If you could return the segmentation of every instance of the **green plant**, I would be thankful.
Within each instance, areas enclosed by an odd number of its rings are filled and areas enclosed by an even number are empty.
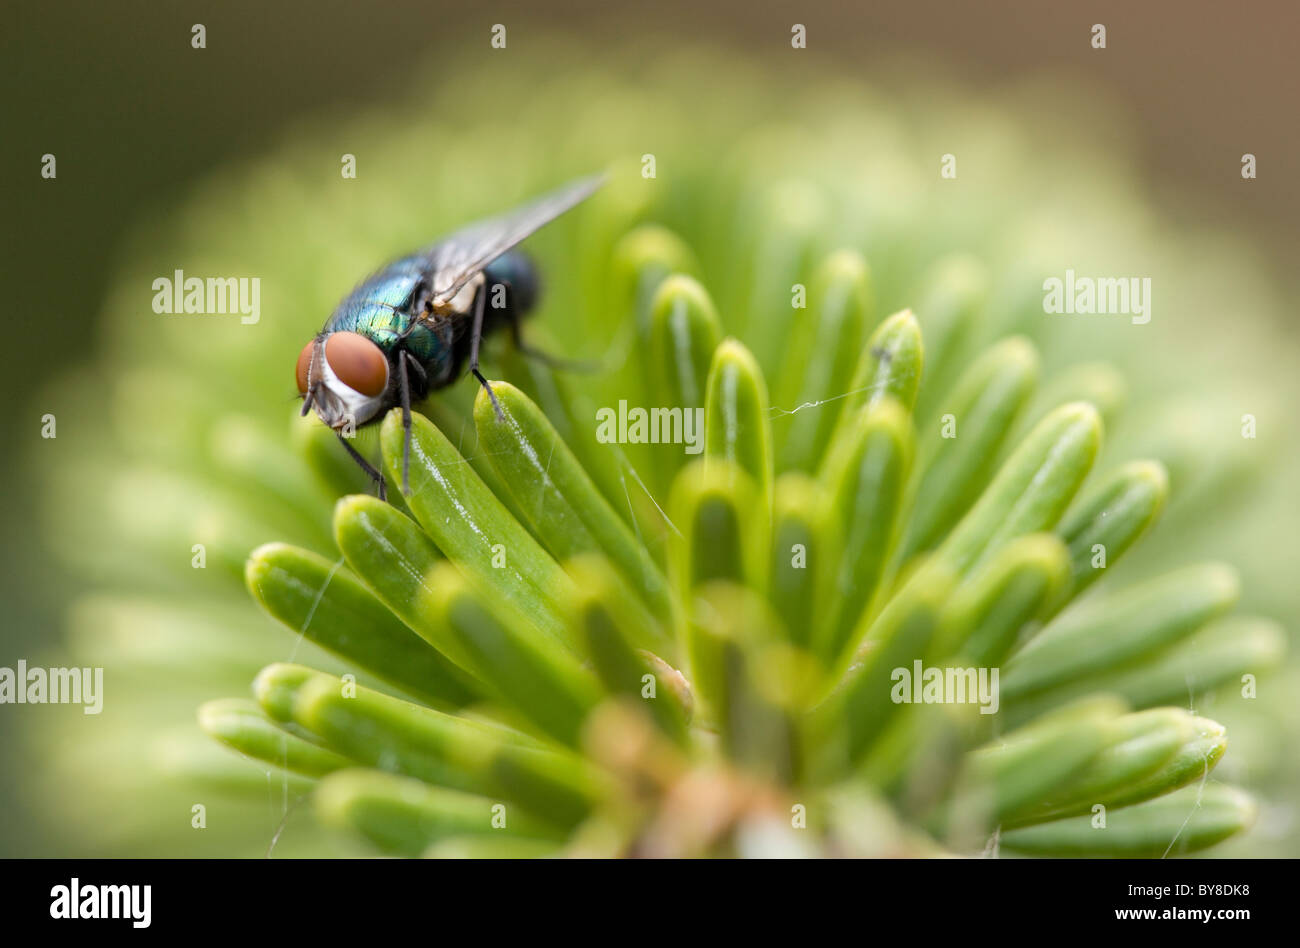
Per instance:
[[[107,369],[71,387],[75,396],[111,391],[101,508],[87,516],[74,480],[57,492],[69,559],[109,571],[109,593],[78,603],[74,644],[144,699],[107,708],[96,751],[106,762],[99,804],[79,813],[88,826],[119,818],[118,837],[219,852],[334,852],[350,844],[311,825],[316,817],[401,854],[977,853],[991,840],[1020,853],[1165,855],[1202,849],[1250,825],[1252,801],[1209,775],[1227,745],[1223,726],[1179,705],[1279,663],[1285,637],[1272,621],[1228,615],[1241,591],[1231,566],[1197,565],[1142,537],[1181,494],[1184,544],[1206,508],[1271,469],[1235,424],[1241,401],[1229,387],[1160,404],[1146,398],[1116,448],[1102,430],[1123,421],[1126,386],[1160,392],[1178,373],[1125,350],[1147,346],[1139,328],[1045,316],[1040,281],[1062,263],[1122,274],[1134,248],[1098,241],[1092,224],[1134,214],[1118,173],[1095,169],[1087,197],[1064,194],[1040,168],[1025,176],[1011,158],[1018,128],[997,118],[966,139],[963,161],[1002,168],[1014,189],[941,193],[909,156],[926,152],[885,105],[825,82],[774,94],[741,63],[687,115],[672,111],[704,67],[688,58],[669,60],[633,81],[575,72],[531,90],[516,115],[478,122],[473,103],[519,97],[526,60],[443,89],[439,124],[372,119],[344,126],[343,138],[384,142],[356,181],[324,183],[307,169],[333,159],[310,130],[258,168],[210,186],[163,238],[150,234],[128,256]],[[500,424],[467,382],[430,402],[418,418],[407,509],[357,494],[363,483],[326,431],[292,416],[292,357],[356,274],[430,237],[429,220],[457,222],[590,168],[596,157],[614,162],[607,191],[535,238],[550,286],[535,332],[550,348],[607,360],[605,373],[568,377],[499,349]],[[195,272],[262,274],[263,323],[141,316],[143,290],[179,256]],[[705,451],[694,461],[678,445],[606,444],[596,438],[599,408],[702,407]],[[922,666],[1001,667],[1001,708],[893,702],[894,670]],[[161,774],[175,789],[165,832],[121,800],[156,793]],[[294,635],[288,658],[239,599],[241,583]],[[400,426],[393,417],[360,445],[400,465]],[[562,119],[577,130],[543,158],[517,158]],[[195,740],[189,722],[199,700],[201,727],[257,764],[252,766]],[[660,178],[646,179],[628,149],[650,137]],[[84,773],[86,756],[55,758],[56,774]],[[1044,224],[1063,214],[1074,229],[1043,241]],[[209,831],[193,832],[190,803],[206,807]],[[1107,807],[1106,830],[1094,830],[1094,805]],[[1126,373],[1100,356],[1143,365]]]
[[[1005,846],[1049,853],[1160,855],[1202,848],[1248,825],[1250,802],[1225,786],[1196,787],[1203,804],[1184,825],[1191,802],[1164,794],[1206,779],[1228,743],[1222,726],[1174,707],[1128,712],[1180,698],[1186,674],[1200,691],[1274,659],[1280,634],[1260,619],[1212,622],[1238,595],[1234,571],[1218,565],[1172,574],[1022,640],[1099,576],[1100,547],[1113,565],[1159,516],[1168,482],[1160,463],[1127,464],[1077,497],[1101,442],[1100,414],[1086,401],[1048,410],[995,474],[992,462],[1029,396],[1037,361],[1031,346],[1016,338],[992,348],[957,382],[951,412],[969,433],[950,447],[931,442],[931,464],[912,482],[912,406],[923,370],[918,321],[907,311],[882,322],[866,343],[817,477],[791,472],[774,481],[767,386],[752,355],[734,339],[717,342],[717,318],[698,284],[670,276],[651,299],[645,345],[651,353],[697,353],[684,380],[679,359],[646,363],[653,390],[703,395],[705,458],[660,475],[671,481],[665,573],[535,403],[510,383],[496,382],[504,423],[480,392],[473,420],[495,491],[436,426],[416,416],[409,515],[370,496],[345,496],[334,510],[335,539],[348,569],[303,549],[275,543],[252,553],[246,581],[265,609],[287,626],[415,699],[407,702],[298,665],[271,665],[257,678],[255,702],[214,701],[200,711],[205,730],[249,756],[322,780],[314,795],[321,815],[391,851],[655,853],[747,852],[756,839],[793,851],[854,851],[862,800],[880,797],[958,847],[979,844],[1000,825]],[[1008,732],[990,740],[973,704],[899,705],[895,670],[919,661],[931,667],[1007,667],[998,721]],[[862,322],[866,267],[842,254],[819,283],[820,320]],[[937,519],[937,543],[912,540],[920,566],[891,556],[903,529]],[[384,422],[383,451],[390,477],[400,482],[403,432],[397,410]],[[1096,805],[1117,810],[1103,834],[1089,831]],[[1221,650],[1193,652],[1184,640],[1197,631]],[[645,389],[626,393],[633,404],[655,404]],[[906,522],[905,509],[943,512]],[[1096,692],[1121,696],[1066,702]],[[810,819],[813,841],[797,838]],[[571,400],[562,417],[582,417]]]

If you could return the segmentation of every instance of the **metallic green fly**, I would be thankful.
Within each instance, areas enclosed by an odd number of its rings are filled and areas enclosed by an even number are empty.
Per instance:
[[[603,184],[603,176],[581,179],[510,212],[465,227],[425,249],[396,260],[365,280],[340,303],[319,334],[302,349],[295,368],[303,415],[314,408],[319,418],[335,431],[346,450],[378,486],[379,497],[386,499],[383,474],[348,443],[342,432],[378,422],[394,407],[401,406],[405,431],[402,492],[409,493],[410,405],[457,380],[467,359],[469,371],[487,391],[499,418],[503,416],[493,391],[479,370],[479,348],[483,335],[508,326],[518,348],[529,355],[550,358],[523,345],[518,322],[536,303],[539,277],[531,260],[515,247],[530,234],[592,195]]]

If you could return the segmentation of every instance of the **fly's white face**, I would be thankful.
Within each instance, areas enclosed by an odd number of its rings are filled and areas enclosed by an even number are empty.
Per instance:
[[[365,424],[383,410],[389,378],[388,361],[382,350],[368,338],[354,332],[335,332],[318,337],[307,344],[300,354],[297,365],[297,381],[300,393],[309,400],[317,415],[328,426],[337,431],[350,424],[354,427]]]

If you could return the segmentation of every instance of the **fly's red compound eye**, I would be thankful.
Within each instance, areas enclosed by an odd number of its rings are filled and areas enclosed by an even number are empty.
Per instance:
[[[324,353],[330,367],[341,382],[365,396],[375,397],[383,393],[388,383],[388,363],[383,351],[372,341],[357,333],[341,331],[330,334],[325,342]]]
[[[302,350],[297,360],[296,369],[296,378],[299,391],[303,396],[307,393],[309,385],[308,377],[316,342],[314,340],[307,343]]]

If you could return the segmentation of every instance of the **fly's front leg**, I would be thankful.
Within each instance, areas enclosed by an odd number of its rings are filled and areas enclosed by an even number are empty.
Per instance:
[[[358,452],[341,433],[336,432],[336,436],[351,457],[373,481],[377,485],[378,496],[381,501],[386,501],[386,487],[383,475]]]

